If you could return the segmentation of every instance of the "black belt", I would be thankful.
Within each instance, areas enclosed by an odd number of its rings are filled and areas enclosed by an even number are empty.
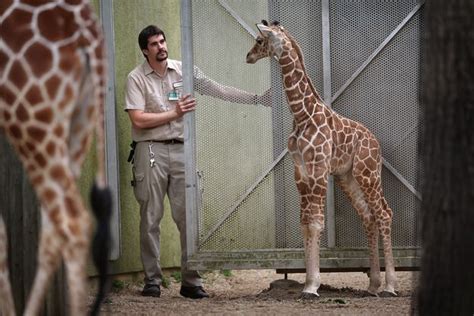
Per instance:
[[[169,145],[167,144],[182,144],[185,142],[179,139],[170,139],[168,140],[154,140],[151,142],[156,142],[165,144]]]

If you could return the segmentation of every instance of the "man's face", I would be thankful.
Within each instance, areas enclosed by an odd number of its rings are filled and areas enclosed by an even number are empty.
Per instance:
[[[144,52],[147,56],[149,60],[154,59],[159,62],[161,62],[167,59],[168,57],[167,45],[166,41],[163,36],[164,35],[155,35],[149,38],[148,37],[148,42],[147,49],[144,50]]]

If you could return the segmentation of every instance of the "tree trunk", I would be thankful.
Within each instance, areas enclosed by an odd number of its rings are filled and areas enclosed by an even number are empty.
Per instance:
[[[420,284],[415,310],[420,315],[474,315],[474,117],[474,0],[427,0],[425,6],[421,77],[421,102],[422,108],[420,120],[421,130],[419,151],[421,164],[420,181],[423,199],[421,206],[422,222],[421,233],[423,249]]]

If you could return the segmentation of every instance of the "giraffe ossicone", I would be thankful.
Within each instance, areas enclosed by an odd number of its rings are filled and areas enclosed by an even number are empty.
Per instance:
[[[301,202],[300,219],[304,242],[306,277],[305,285],[301,297],[306,300],[319,296],[318,289],[321,283],[319,262],[320,236],[324,228],[324,208],[329,174],[333,175],[335,180],[350,200],[361,219],[368,238],[370,253],[370,267],[368,292],[373,295],[386,295],[395,296],[396,279],[391,238],[392,211],[384,197],[381,178],[382,164],[381,148],[375,136],[362,123],[343,117],[325,105],[306,72],[303,54],[296,40],[277,21],[270,25],[265,21],[256,25],[260,33],[256,38],[256,42],[247,55],[246,62],[252,64],[265,57],[275,58],[281,67],[283,83],[289,108],[293,116],[294,128],[289,136],[288,145],[289,152],[292,156],[295,168],[295,180]],[[381,283],[378,243],[379,235],[382,239],[385,264],[385,288],[380,292]]]
[[[25,1],[1,0],[0,13],[0,127],[20,159],[41,205],[41,224],[36,275],[24,311],[25,315],[36,315],[40,313],[46,291],[53,275],[63,259],[65,264],[69,298],[69,314],[74,315],[86,314],[87,276],[86,269],[94,223],[81,197],[76,181],[80,174],[81,167],[92,142],[94,129],[96,131],[97,157],[97,178],[93,188],[91,205],[97,217],[97,227],[105,227],[95,240],[102,245],[101,251],[94,251],[107,259],[94,256],[94,262],[100,261],[102,266],[97,269],[107,273],[108,223],[111,211],[111,195],[106,186],[105,172],[104,107],[106,68],[105,46],[101,28],[89,2],[85,0]],[[10,284],[7,258],[7,237],[4,223],[0,216],[0,315],[15,315],[15,308]],[[96,313],[106,289],[106,278],[102,278],[99,290],[101,294],[91,312]],[[5,210],[12,213],[18,210]]]

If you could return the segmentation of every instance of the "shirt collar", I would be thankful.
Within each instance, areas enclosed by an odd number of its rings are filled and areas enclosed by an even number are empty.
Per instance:
[[[152,67],[151,67],[147,60],[145,60],[143,64],[143,71],[145,75],[148,75],[155,72],[154,71]],[[167,61],[167,68],[170,69],[175,70],[175,72],[178,68],[176,62],[176,61],[169,59]]]

